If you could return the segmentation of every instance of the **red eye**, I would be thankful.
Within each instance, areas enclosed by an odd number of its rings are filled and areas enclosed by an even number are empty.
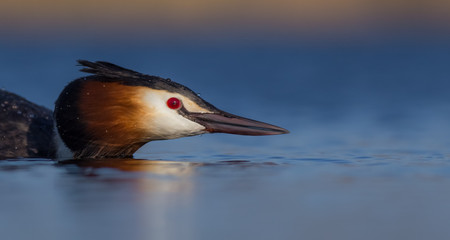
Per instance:
[[[177,110],[178,109],[181,107],[181,102],[178,98],[172,97],[167,100],[167,105],[169,108]]]

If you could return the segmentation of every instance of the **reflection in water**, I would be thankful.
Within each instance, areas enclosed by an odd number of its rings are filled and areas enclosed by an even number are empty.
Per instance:
[[[68,201],[75,201],[71,204],[75,211],[87,211],[86,207],[90,206],[92,212],[98,216],[99,212],[111,210],[111,206],[121,206],[121,210],[128,209],[119,215],[124,220],[119,220],[124,228],[131,227],[139,232],[127,233],[145,239],[165,239],[170,238],[170,234],[174,232],[170,217],[181,212],[185,223],[177,232],[183,231],[187,235],[190,228],[189,224],[192,220],[193,215],[191,206],[195,195],[195,186],[192,179],[196,169],[201,163],[166,161],[158,161],[134,159],[91,159],[89,160],[71,160],[59,162],[57,165],[67,170],[70,175],[81,176],[85,181],[88,176],[92,181],[88,183],[92,187],[82,190],[72,185],[77,190],[73,192],[68,190]],[[92,194],[108,196],[112,191],[117,194],[102,199],[98,203],[90,202],[80,205],[79,202],[80,198],[73,195],[85,194],[87,201],[92,201]],[[134,212],[128,217],[130,211]]]
[[[58,162],[58,165],[63,166],[76,166],[80,168],[80,170],[93,170],[97,169],[108,168],[115,169],[127,172],[145,172],[160,175],[175,176],[179,177],[192,175],[193,171],[196,166],[203,165],[200,163],[183,162],[169,161],[149,160],[137,159],[117,159],[114,158],[110,159],[82,159],[66,160]]]

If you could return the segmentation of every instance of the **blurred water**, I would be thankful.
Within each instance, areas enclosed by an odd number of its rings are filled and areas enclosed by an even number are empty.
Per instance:
[[[292,131],[289,135],[262,137],[249,137],[218,134],[149,143],[136,154],[137,160],[84,161],[60,163],[44,159],[0,160],[0,233],[8,239],[79,239],[83,238],[114,239],[414,239],[444,239],[450,236],[447,224],[450,219],[449,194],[447,190],[450,182],[450,127],[449,62],[450,44],[435,42],[408,43],[396,41],[373,44],[250,44],[206,45],[161,43],[132,45],[114,44],[32,45],[0,44],[0,86],[50,108],[62,88],[71,80],[82,75],[75,65],[75,59],[106,60],[146,73],[169,77],[199,92],[202,97],[226,111],[279,125]]]

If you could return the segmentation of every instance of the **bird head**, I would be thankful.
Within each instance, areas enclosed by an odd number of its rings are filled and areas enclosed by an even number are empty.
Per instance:
[[[73,153],[75,158],[124,157],[129,157],[143,145],[149,141],[171,139],[215,132],[245,135],[271,135],[289,133],[284,129],[276,126],[230,114],[219,109],[204,100],[190,89],[169,79],[142,74],[107,62],[91,62],[79,59],[79,64],[85,68],[80,70],[91,75],[77,79],[68,84],[61,93],[55,104],[54,118],[59,135],[65,144]]]

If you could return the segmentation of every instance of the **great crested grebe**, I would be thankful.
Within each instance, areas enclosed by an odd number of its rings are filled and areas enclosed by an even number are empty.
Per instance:
[[[284,128],[230,114],[218,109],[198,96],[195,92],[180,84],[164,78],[142,74],[107,62],[92,62],[78,59],[79,64],[84,67],[81,71],[92,74],[72,81],[65,87],[56,101],[53,117],[50,110],[36,105],[14,94],[0,90],[0,101],[3,110],[0,114],[0,158],[34,157],[63,158],[117,158],[132,157],[133,153],[149,141],[170,139],[216,132],[245,135],[272,135],[288,133]]]

